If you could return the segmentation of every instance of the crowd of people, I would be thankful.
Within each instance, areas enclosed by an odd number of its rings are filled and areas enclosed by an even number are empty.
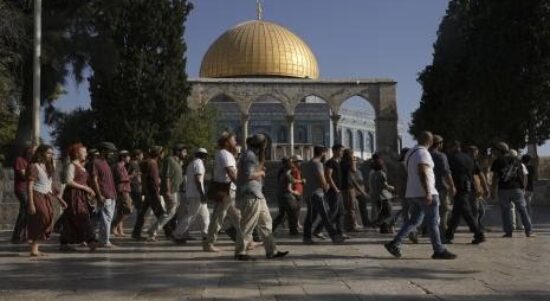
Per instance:
[[[204,252],[220,252],[216,242],[222,230],[235,241],[235,260],[254,260],[247,252],[263,244],[267,258],[283,258],[289,251],[279,251],[272,232],[288,220],[289,236],[298,236],[302,230],[304,244],[311,245],[328,238],[322,233],[327,233],[333,243],[342,244],[361,228],[376,228],[382,233],[392,233],[399,219],[403,220],[401,228],[391,242],[384,246],[395,257],[401,257],[401,244],[406,238],[417,244],[421,233],[426,234],[431,240],[434,259],[453,259],[457,256],[447,250],[446,245],[452,244],[458,226],[463,218],[473,235],[472,244],[480,244],[486,241],[483,220],[487,198],[498,198],[502,214],[504,237],[512,237],[514,230],[521,228],[527,237],[534,237],[530,216],[534,171],[527,154],[520,159],[503,141],[494,147],[494,160],[490,169],[493,178],[488,179],[479,162],[479,150],[474,146],[462,146],[458,141],[444,142],[442,137],[424,131],[417,136],[418,145],[410,149],[403,149],[394,176],[390,177],[382,156],[375,154],[368,162],[359,162],[352,151],[339,144],[332,145],[331,152],[324,146],[314,146],[312,159],[306,162],[298,155],[283,159],[276,175],[279,213],[273,221],[264,193],[267,138],[259,133],[247,138],[245,149],[240,153],[235,134],[224,132],[218,139],[211,172],[206,172],[210,153],[204,147],[195,148],[191,157],[187,145],[177,143],[169,151],[160,146],[150,147],[146,152],[118,150],[112,142],[103,142],[90,151],[83,144],[75,143],[66,152],[67,158],[57,165],[62,169],[60,180],[56,180],[53,146],[28,147],[15,161],[15,193],[21,204],[12,238],[13,243],[30,242],[30,256],[42,256],[39,243],[50,238],[52,232],[59,232],[60,251],[75,252],[77,245],[85,245],[92,251],[98,248],[112,248],[111,236],[126,237],[125,224],[130,216],[136,214],[131,239],[156,242],[162,234],[176,244],[186,244],[192,237],[189,230],[198,221]],[[145,233],[143,229],[149,210],[155,218]],[[63,211],[55,222],[54,202],[59,202]],[[391,204],[397,200],[401,200],[401,209],[395,213]],[[301,209],[306,204],[307,214],[301,219]]]

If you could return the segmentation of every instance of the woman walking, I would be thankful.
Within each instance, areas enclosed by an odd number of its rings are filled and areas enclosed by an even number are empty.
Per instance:
[[[93,189],[88,186],[89,176],[84,166],[87,156],[87,149],[80,143],[76,143],[71,146],[68,153],[71,161],[66,167],[65,176],[66,187],[63,194],[63,199],[66,203],[67,207],[64,211],[62,218],[63,225],[60,240],[60,251],[76,251],[70,244],[78,244],[86,242],[92,252],[97,246],[97,242],[94,236],[91,224],[89,206],[88,200],[95,196]]]
[[[56,197],[53,192],[52,185],[52,178],[54,173],[53,154],[53,148],[48,145],[42,145],[37,148],[31,161],[31,165],[27,172],[27,190],[29,199],[28,210],[28,218],[26,236],[31,245],[30,256],[42,256],[43,254],[39,249],[39,245],[40,241],[49,239],[53,228],[53,199],[57,198],[63,208],[66,209],[66,203],[61,199]]]
[[[393,193],[396,189],[394,187],[388,184],[387,177],[384,168],[384,162],[380,157],[373,161],[373,169],[369,176],[369,189],[372,200],[379,205],[380,210],[374,223],[380,226],[380,233],[393,233],[393,229],[390,225],[390,221],[392,213],[392,209],[391,200],[394,198]]]

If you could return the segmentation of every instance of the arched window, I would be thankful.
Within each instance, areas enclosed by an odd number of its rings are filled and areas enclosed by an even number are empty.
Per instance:
[[[288,142],[287,137],[287,128],[283,126],[281,126],[278,133],[277,140],[278,143],[286,143]]]
[[[324,145],[325,143],[324,144],[325,131],[323,126],[321,125],[314,125],[312,129],[312,143],[315,145]]]
[[[295,138],[295,142],[298,143],[307,143],[307,128],[304,126],[298,126],[296,129]]]

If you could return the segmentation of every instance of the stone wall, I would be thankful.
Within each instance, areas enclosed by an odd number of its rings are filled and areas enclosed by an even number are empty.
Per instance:
[[[14,223],[18,213],[19,208],[19,204],[15,196],[13,189],[13,170],[5,168],[6,169],[0,169],[0,230],[4,230],[10,228],[13,223]]]

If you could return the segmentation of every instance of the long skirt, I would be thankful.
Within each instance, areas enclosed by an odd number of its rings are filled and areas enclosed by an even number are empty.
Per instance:
[[[35,214],[29,214],[27,218],[26,236],[27,240],[32,241],[36,241],[45,240],[49,239],[53,229],[53,219],[54,215],[53,204],[53,196],[50,194],[44,194],[37,191],[33,191],[33,197],[36,210]]]

